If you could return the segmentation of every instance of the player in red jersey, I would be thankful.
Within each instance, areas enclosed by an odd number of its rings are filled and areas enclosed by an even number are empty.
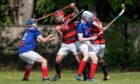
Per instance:
[[[102,31],[100,29],[92,25],[91,28],[93,38],[94,36],[98,36],[97,38],[96,40],[92,40],[91,43],[93,47],[93,49],[96,53],[99,59],[99,64],[102,70],[104,75],[104,79],[102,80],[109,80],[110,78],[109,74],[108,69],[107,63],[105,62],[104,57],[105,43],[104,33],[100,34],[99,37],[98,34],[99,33]],[[94,14],[93,18],[95,22],[96,21],[97,24],[102,26],[102,22],[97,18],[97,15],[95,11],[92,13],[94,13],[93,16]]]
[[[78,9],[76,8],[75,3],[73,3],[69,5],[71,6],[71,7],[74,11],[75,12],[66,16],[64,16],[64,12],[60,10],[61,11],[57,11],[55,15],[56,17],[56,21],[59,25],[56,26],[56,30],[59,34],[61,39],[62,39],[62,43],[61,47],[58,52],[55,60],[55,66],[56,74],[52,79],[52,81],[55,81],[61,78],[61,73],[60,66],[62,59],[63,61],[64,56],[66,56],[69,51],[71,51],[75,57],[79,64],[80,61],[77,53],[76,45],[75,45],[77,33],[75,26],[75,23],[74,22],[69,24],[68,23],[73,16],[79,13]]]

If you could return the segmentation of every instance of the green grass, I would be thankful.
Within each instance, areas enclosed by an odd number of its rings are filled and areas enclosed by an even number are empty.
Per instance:
[[[76,81],[75,78],[76,72],[72,71],[63,71],[62,78],[60,80],[53,82],[42,82],[41,79],[41,72],[39,71],[32,71],[30,77],[30,81],[26,82],[25,80],[24,82],[22,81],[21,80],[23,76],[23,72],[19,71],[0,71],[0,84],[140,84],[140,72],[120,72],[122,73],[117,72],[113,72],[109,75],[111,75],[111,80],[107,81],[102,81],[103,76],[102,73],[96,73],[96,75],[95,76],[97,81],[93,83],[94,82],[84,81]],[[50,78],[54,76],[54,71],[50,71],[52,72],[49,72],[49,76]]]

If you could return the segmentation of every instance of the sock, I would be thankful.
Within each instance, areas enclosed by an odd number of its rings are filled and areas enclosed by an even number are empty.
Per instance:
[[[89,80],[90,74],[90,64],[92,63],[88,62],[86,64],[87,68],[88,72],[87,70],[87,76]]]
[[[55,68],[57,75],[61,77],[61,75],[60,64],[55,64]]]
[[[85,67],[86,62],[82,60],[80,63],[80,65],[78,71],[78,75],[80,76],[83,71]]]
[[[96,70],[97,64],[91,63],[90,72],[90,79],[94,78],[94,75]]]
[[[30,73],[30,69],[29,68],[25,68],[24,78],[28,79]]]
[[[48,70],[47,66],[43,66],[41,67],[42,71],[42,78],[44,79],[48,78]]]
[[[105,77],[107,76],[109,71],[106,63],[105,62],[101,62],[103,63],[100,63],[101,68],[104,74],[104,78]]]
[[[88,79],[88,70],[86,65],[82,73],[85,81],[86,80]]]

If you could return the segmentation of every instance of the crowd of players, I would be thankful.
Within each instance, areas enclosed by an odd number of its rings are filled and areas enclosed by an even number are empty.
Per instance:
[[[65,16],[64,11],[60,10],[58,11],[54,14],[57,25],[55,28],[58,33],[59,36],[62,41],[61,47],[60,48],[55,59],[55,69],[56,73],[54,77],[50,79],[48,77],[48,73],[47,60],[42,56],[35,51],[36,46],[37,42],[43,42],[43,43],[54,40],[55,39],[54,34],[51,34],[46,37],[43,37],[40,32],[37,28],[37,23],[36,19],[28,19],[26,22],[27,27],[28,27],[24,33],[23,32],[23,36],[20,42],[19,51],[19,57],[23,60],[28,63],[25,69],[25,71],[24,76],[22,80],[24,81],[28,81],[30,72],[34,63],[37,62],[41,64],[42,76],[42,80],[45,81],[52,80],[50,81],[55,81],[61,78],[61,70],[60,66],[63,59],[68,53],[70,51],[72,52],[76,59],[79,65],[78,71],[76,76],[76,80],[81,80],[81,76],[83,73],[84,79],[84,80],[91,81],[96,81],[94,75],[96,71],[97,65],[97,64],[100,65],[101,68],[103,72],[104,76],[103,80],[109,80],[110,78],[108,70],[107,64],[104,59],[105,41],[104,34],[102,31],[107,27],[103,27],[102,24],[102,23],[97,17],[97,15],[95,11],[85,11],[83,12],[81,17],[78,21],[74,21],[70,22],[71,18],[72,18],[76,15],[79,14],[79,11],[75,5],[75,3],[71,3],[70,6],[72,8],[74,12],[68,15],[66,15]]]

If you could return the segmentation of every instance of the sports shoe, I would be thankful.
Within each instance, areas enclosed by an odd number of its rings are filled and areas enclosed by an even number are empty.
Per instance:
[[[81,79],[79,75],[78,75],[75,77],[77,78],[75,79],[80,81]]]
[[[96,81],[93,77],[92,79],[88,79],[87,81],[91,81],[96,82]]]
[[[108,76],[104,77],[103,81],[106,81],[110,79],[111,78],[108,74]]]
[[[43,78],[42,81],[49,81],[51,79],[47,78]]]
[[[50,80],[52,81],[56,81],[62,77],[57,75],[56,75]]]
[[[22,80],[23,81],[28,81],[30,80],[24,77]]]

